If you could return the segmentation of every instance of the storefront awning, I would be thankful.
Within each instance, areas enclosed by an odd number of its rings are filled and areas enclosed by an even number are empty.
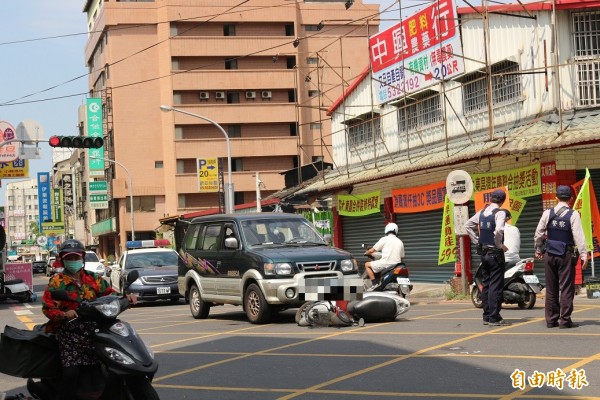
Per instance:
[[[557,117],[549,116],[544,119],[538,119],[525,124],[495,132],[493,140],[490,140],[488,131],[475,134],[466,135],[459,140],[447,143],[437,143],[428,147],[393,154],[384,161],[380,158],[378,167],[361,165],[348,170],[337,170],[327,173],[319,180],[298,190],[296,195],[312,195],[325,192],[332,192],[358,184],[391,177],[403,174],[447,166],[491,156],[518,155],[600,143],[600,134],[598,130],[600,123],[600,110],[570,113],[563,116],[562,131]]]

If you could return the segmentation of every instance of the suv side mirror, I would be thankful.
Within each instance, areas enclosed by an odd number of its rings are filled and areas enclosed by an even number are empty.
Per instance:
[[[331,245],[332,241],[332,235],[328,233],[329,234],[325,234],[323,237],[326,242]]]
[[[237,249],[238,247],[238,242],[236,238],[234,237],[230,237],[225,239],[225,248],[230,249]]]

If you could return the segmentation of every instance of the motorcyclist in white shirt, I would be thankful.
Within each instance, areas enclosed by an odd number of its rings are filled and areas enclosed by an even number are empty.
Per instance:
[[[367,255],[377,252],[381,252],[381,259],[373,261],[366,262],[365,269],[372,284],[368,291],[371,291],[378,287],[378,283],[375,277],[375,273],[383,270],[389,266],[394,265],[401,262],[404,255],[404,247],[402,241],[397,237],[398,227],[395,223],[388,223],[384,230],[385,236],[380,239],[373,247],[367,250],[364,254]]]

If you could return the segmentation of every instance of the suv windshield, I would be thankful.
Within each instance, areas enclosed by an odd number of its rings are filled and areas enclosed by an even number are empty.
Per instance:
[[[96,253],[90,252],[86,252],[85,255],[85,262],[99,262],[99,259]]]
[[[173,251],[162,251],[160,252],[141,252],[137,253],[133,252],[128,254],[126,260],[125,269],[130,269],[150,267],[159,267],[176,266],[178,265],[179,257],[177,253]]]
[[[291,243],[298,244],[307,243],[321,245],[326,245],[325,241],[313,227],[304,220],[292,218],[293,219],[281,218],[282,219],[246,220],[241,222],[243,233],[247,244],[250,246],[269,244],[287,244]]]

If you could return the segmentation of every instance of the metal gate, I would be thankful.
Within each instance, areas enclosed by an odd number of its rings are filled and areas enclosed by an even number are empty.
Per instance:
[[[363,271],[365,262],[369,260],[362,254],[367,250],[360,247],[363,243],[371,248],[384,234],[385,221],[383,213],[378,213],[360,217],[342,217],[343,248],[351,253],[357,260],[359,264],[359,271]]]
[[[403,242],[405,249],[405,261],[409,269],[411,281],[419,282],[426,282],[441,283],[449,280],[452,276],[454,269],[454,263],[450,264],[438,265],[439,243],[440,239],[443,215],[443,209],[424,212],[407,214],[396,214],[396,220],[399,227],[399,237]]]

